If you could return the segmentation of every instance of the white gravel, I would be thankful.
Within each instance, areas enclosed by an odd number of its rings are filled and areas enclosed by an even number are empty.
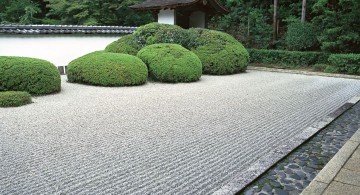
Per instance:
[[[228,76],[203,76],[200,82],[183,84],[167,84],[150,82],[143,86],[112,88],[90,86],[66,83],[67,78],[63,77],[61,93],[52,95],[33,98],[33,104],[17,108],[0,108],[0,194],[184,194],[210,194],[229,182],[233,177],[279,145],[338,108],[352,97],[360,94],[360,81],[356,80],[253,71],[247,73]]]

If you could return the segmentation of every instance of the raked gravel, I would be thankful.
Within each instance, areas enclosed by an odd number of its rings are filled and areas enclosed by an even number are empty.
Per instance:
[[[142,86],[109,88],[67,83],[66,76],[62,78],[62,92],[57,94],[33,98],[34,103],[19,108],[0,108],[0,194],[211,194],[229,182],[239,173],[290,138],[294,137],[307,127],[338,108],[351,98],[360,94],[360,81],[347,79],[253,71],[247,73],[228,76],[203,76],[200,82],[181,84],[169,84],[150,82]]]

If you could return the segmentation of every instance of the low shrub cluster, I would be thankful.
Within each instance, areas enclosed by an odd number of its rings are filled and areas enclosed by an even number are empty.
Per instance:
[[[310,67],[315,64],[322,64],[327,63],[327,58],[328,60],[329,55],[328,53],[318,52],[310,52],[292,51],[276,50],[254,49],[248,49],[248,50],[250,54],[250,62],[252,63],[256,63],[279,64],[283,64],[284,66],[293,67]]]
[[[101,51],[96,51],[76,59],[69,63],[68,68],[67,76],[69,82],[75,82],[95,85],[106,86],[121,86],[140,85],[145,83],[147,79],[148,73],[147,67],[138,57],[126,54],[113,53]]]
[[[4,92],[0,92],[0,107],[16,107],[28,104],[32,102],[31,96],[29,93],[20,91],[6,91]]]
[[[119,40],[109,45],[105,50],[110,52],[125,53],[134,55],[134,54],[138,49],[149,45],[161,43],[167,43],[178,44],[194,52],[200,59],[203,65],[203,74],[209,74],[222,75],[243,72],[245,71],[249,60],[249,55],[247,51],[243,46],[243,45],[230,35],[225,33],[211,30],[201,29],[184,29],[178,26],[174,25],[154,23],[151,23],[140,27],[131,35],[129,37],[125,37],[123,41]],[[123,44],[128,44],[128,46],[124,46]]]
[[[149,69],[149,73],[152,78],[159,81],[166,82],[191,82],[199,80],[201,76],[202,72],[202,65],[200,59],[192,52],[177,44],[162,43],[160,44],[155,44],[147,46],[140,50],[137,56],[144,61],[147,65]]]
[[[44,60],[32,58],[22,57],[0,56],[0,91],[25,91],[31,94],[37,95],[48,94],[61,91],[61,83],[60,74],[56,66],[49,62]]]
[[[355,74],[360,75],[360,54],[332,54],[328,59],[329,65],[330,66],[326,67],[325,72],[334,73],[338,73]]]

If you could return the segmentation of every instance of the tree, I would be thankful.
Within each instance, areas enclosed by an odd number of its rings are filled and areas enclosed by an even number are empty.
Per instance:
[[[273,42],[275,42],[277,38],[277,16],[278,10],[277,12],[278,8],[278,0],[274,0],[274,4],[273,8],[274,7],[273,22]]]
[[[48,11],[47,17],[51,19],[58,20],[62,24],[73,24],[96,25],[135,25],[135,26],[147,23],[151,21],[152,17],[149,13],[139,13],[132,10],[127,7],[140,2],[137,0],[127,0],[123,1],[115,0],[46,0],[48,3],[49,13]]]
[[[321,49],[324,51],[336,53],[347,53],[351,52],[356,53],[360,53],[360,25],[359,21],[360,15],[360,2],[357,0],[318,0],[314,5],[312,9],[315,16],[312,21],[321,31],[320,36],[319,34],[318,38],[321,44]]]
[[[34,16],[41,11],[38,4],[37,4],[30,0],[3,0],[1,1],[0,2],[0,23],[13,23],[30,24],[37,23],[38,19]]]
[[[303,0],[302,3],[302,9],[301,18],[301,22],[305,22],[306,12],[306,0]]]

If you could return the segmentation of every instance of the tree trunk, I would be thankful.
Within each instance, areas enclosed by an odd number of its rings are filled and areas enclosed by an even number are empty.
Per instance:
[[[301,18],[301,22],[305,22],[306,12],[306,0],[303,0],[302,3],[302,11]]]
[[[274,9],[273,24],[273,42],[276,41],[277,37],[277,12],[278,4],[278,0],[274,0]]]

